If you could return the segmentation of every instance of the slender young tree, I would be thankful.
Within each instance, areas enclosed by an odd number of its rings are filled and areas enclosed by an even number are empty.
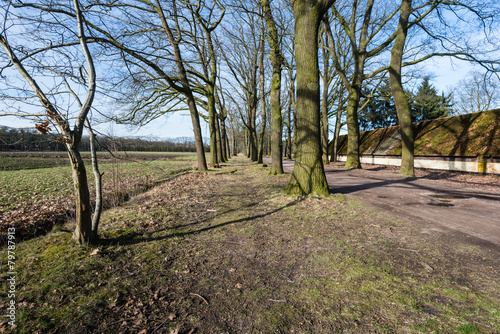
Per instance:
[[[86,171],[84,163],[80,153],[80,144],[82,137],[83,128],[95,96],[96,86],[96,76],[93,59],[88,47],[87,38],[83,24],[83,16],[80,5],[79,0],[73,0],[74,12],[73,16],[76,20],[78,42],[83,53],[87,67],[86,69],[87,77],[87,91],[85,99],[81,106],[73,128],[70,127],[69,120],[64,114],[59,111],[57,107],[48,97],[37,81],[28,71],[23,64],[21,59],[17,56],[4,34],[0,34],[0,43],[12,63],[38,97],[39,101],[45,109],[48,117],[56,124],[61,132],[68,154],[70,160],[75,194],[76,208],[76,225],[73,237],[78,243],[83,244],[93,243],[96,239],[96,234],[92,229],[92,215],[90,201],[90,196]]]
[[[335,0],[292,0],[295,22],[295,46],[297,69],[297,123],[296,146],[295,165],[286,191],[291,194],[304,195],[315,193],[322,195],[328,195],[329,191],[323,166],[320,131],[320,95],[318,53],[318,34],[319,26],[324,15]]]

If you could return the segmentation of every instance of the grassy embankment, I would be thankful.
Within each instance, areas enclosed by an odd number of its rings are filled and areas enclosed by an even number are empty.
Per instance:
[[[206,174],[188,174],[136,196],[124,205],[104,212],[101,233],[103,240],[99,245],[88,247],[76,246],[70,239],[71,226],[18,244],[16,263],[17,333],[43,332],[116,333],[277,333],[334,333],[343,331],[353,333],[497,333],[500,326],[500,263],[498,252],[448,238],[440,232],[424,233],[418,226],[373,212],[361,203],[341,195],[332,195],[327,198],[300,198],[284,196],[283,191],[289,176],[268,176],[269,169],[260,167],[242,158],[234,158],[223,170]],[[5,286],[1,287],[1,309],[6,310]]]

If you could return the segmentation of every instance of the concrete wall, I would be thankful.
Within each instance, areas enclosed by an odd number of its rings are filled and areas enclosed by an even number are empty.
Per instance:
[[[414,162],[415,168],[421,168],[439,170],[455,171],[481,173],[494,174],[500,174],[500,159],[485,159],[453,157],[415,157]],[[401,166],[401,158],[397,156],[365,155],[360,156],[361,163],[380,165]],[[347,155],[338,155],[338,161],[346,161]]]

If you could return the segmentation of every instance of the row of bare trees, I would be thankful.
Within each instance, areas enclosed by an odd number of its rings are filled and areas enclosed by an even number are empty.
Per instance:
[[[413,177],[413,132],[404,85],[419,70],[418,65],[433,57],[450,57],[478,63],[491,72],[496,72],[495,41],[491,34],[497,27],[496,2],[449,0],[358,0],[354,1],[340,0],[113,0],[42,0],[35,2],[8,0],[1,5],[3,19],[0,38],[4,51],[1,66],[3,80],[2,95],[10,99],[14,114],[23,114],[18,105],[40,105],[39,112],[29,114],[38,120],[39,131],[48,131],[51,124],[57,128],[64,141],[72,164],[77,204],[77,226],[74,237],[83,244],[97,240],[97,221],[92,225],[86,173],[79,151],[84,125],[91,131],[91,115],[99,112],[107,119],[139,126],[178,110],[189,110],[195,139],[199,171],[217,166],[242,149],[254,161],[262,163],[265,143],[269,143],[272,160],[271,174],[283,174],[283,156],[295,157],[295,166],[286,191],[292,194],[329,194],[323,165],[336,158],[336,151],[328,152],[329,120],[335,117],[334,141],[338,138],[341,126],[346,122],[348,130],[347,167],[360,168],[358,114],[370,102],[371,94],[367,87],[378,87],[388,76],[402,131],[402,174]],[[200,119],[208,123],[210,142],[210,165],[206,161]]]

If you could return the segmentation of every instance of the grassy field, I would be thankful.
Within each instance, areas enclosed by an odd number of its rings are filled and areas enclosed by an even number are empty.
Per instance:
[[[325,198],[284,196],[283,191],[290,176],[268,176],[269,170],[238,156],[218,171],[186,174],[134,197],[122,206],[107,210],[102,217],[101,243],[91,247],[77,246],[71,241],[71,224],[41,237],[18,243],[15,263],[16,277],[17,333],[361,333],[498,333],[500,326],[500,257],[497,249],[485,249],[441,232],[424,233],[418,225],[385,216],[346,196],[335,194]],[[7,286],[1,285],[0,308],[7,310]],[[8,329],[6,317],[1,319],[0,331]],[[4,272],[1,277],[4,282],[10,276]]]
[[[22,153],[0,156],[0,215],[0,233],[5,233],[7,226],[12,224],[18,228],[19,236],[29,237],[44,233],[53,226],[55,222],[61,222],[71,218],[74,208],[71,172],[65,152],[37,152],[35,153]],[[159,182],[166,181],[176,174],[190,168],[196,164],[196,158],[194,154],[175,154],[171,153],[161,154],[132,153],[127,155],[121,154],[118,159],[105,154],[100,154],[100,171],[104,173],[103,178],[103,184],[104,204],[107,208],[119,205],[132,196],[142,192]],[[94,182],[91,166],[87,165],[87,171],[92,198],[94,198]],[[10,170],[1,170],[8,165]]]
[[[20,170],[46,168],[69,166],[69,160],[66,152],[0,152],[0,171]],[[117,160],[130,161],[139,160],[170,159],[181,159],[185,160],[194,157],[194,153],[186,152],[118,152],[113,156],[107,152],[98,152],[98,157],[101,163],[109,163]],[[82,156],[86,163],[90,164],[90,152],[82,152]]]

